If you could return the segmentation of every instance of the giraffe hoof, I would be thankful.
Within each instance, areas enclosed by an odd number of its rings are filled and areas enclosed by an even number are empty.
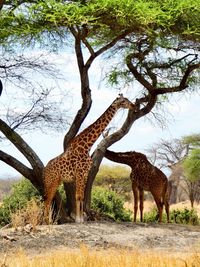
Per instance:
[[[83,223],[84,222],[83,218],[79,217],[76,217],[75,222],[78,223]]]

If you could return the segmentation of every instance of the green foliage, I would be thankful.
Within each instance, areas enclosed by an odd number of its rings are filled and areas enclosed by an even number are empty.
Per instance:
[[[124,87],[125,86],[132,82],[133,81],[133,77],[128,70],[124,69],[123,71],[120,65],[118,68],[116,67],[113,68],[109,74],[108,73],[106,79],[107,77],[108,84],[110,84],[112,86],[117,86],[117,85],[121,86],[121,82],[123,81],[123,82],[125,81]]]
[[[157,222],[158,220],[158,212],[157,208],[153,208],[150,212],[145,212],[143,217],[143,221],[144,223],[148,223]],[[163,222],[165,222],[164,213],[163,215]]]
[[[0,226],[6,225],[6,224],[10,223],[11,217],[11,213],[13,213],[25,207],[28,202],[29,201],[33,198],[40,198],[40,194],[39,193],[33,186],[30,181],[26,179],[22,179],[21,181],[14,185],[12,191],[11,195],[5,198],[4,199],[2,204],[0,207]]]
[[[196,149],[193,149],[189,155],[184,161],[183,165],[184,169],[184,171],[187,177],[192,181],[196,181],[200,179],[200,148]]]
[[[182,210],[178,209],[170,211],[170,222],[181,224],[186,224],[199,225],[200,221],[199,217],[198,219],[197,211],[195,209],[191,209],[185,208]],[[157,222],[158,220],[158,212],[156,208],[153,208],[150,212],[146,212],[144,215],[144,222],[147,223]],[[167,223],[167,217],[165,212],[163,212],[163,222],[166,223]]]
[[[123,195],[126,200],[126,201],[130,200],[131,183],[130,178],[130,172],[129,168],[120,165],[116,166],[102,165],[104,166],[101,166],[99,171],[94,182],[95,187],[96,186],[100,186],[106,189],[111,189],[120,194]]]
[[[172,210],[171,212],[171,216],[170,216],[172,221],[176,223],[187,224],[198,225],[200,222],[199,218],[198,217],[197,213],[195,209],[192,209],[184,208],[184,210],[178,210],[180,209]]]
[[[197,148],[200,147],[200,134],[192,134],[194,135],[185,136],[182,138],[182,142],[187,145],[188,145],[193,148]]]
[[[88,25],[90,37],[97,37],[98,41],[103,40],[105,38],[113,36],[125,30],[136,33],[140,33],[159,34],[159,32],[167,34],[177,34],[184,35],[184,38],[193,38],[200,39],[200,29],[199,25],[200,17],[200,0],[164,0],[166,1],[156,0],[94,0],[88,1],[86,5],[81,5],[79,1],[70,1],[42,0],[26,4],[20,5],[14,9],[4,8],[1,11],[0,21],[1,27],[1,41],[6,40],[8,41],[11,36],[15,37],[15,41],[24,40],[28,37],[29,41],[35,38],[39,41],[44,41],[41,35],[49,32],[57,34],[57,37],[65,36],[71,26],[77,26]]]
[[[102,165],[99,170],[96,177],[96,181],[100,181],[105,178],[117,179],[121,179],[129,177],[130,173],[130,169],[124,166],[117,166],[111,165],[113,166],[106,165]]]
[[[98,212],[107,216],[115,220],[116,221],[131,221],[131,212],[124,209],[123,204],[124,206],[124,200],[113,191],[109,190],[106,190],[100,187],[97,187],[93,190],[92,195],[92,200],[91,207]]]

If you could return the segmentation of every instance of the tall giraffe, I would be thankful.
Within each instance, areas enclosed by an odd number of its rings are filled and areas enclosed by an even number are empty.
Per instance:
[[[87,180],[88,173],[90,169],[92,164],[92,160],[89,154],[91,148],[94,143],[98,138],[103,131],[107,126],[117,111],[117,110],[121,108],[128,109],[135,109],[135,105],[126,98],[125,99],[121,93],[100,117],[92,124],[75,137],[70,143],[66,151],[50,161],[44,169],[43,178],[44,182],[45,196],[45,220],[48,220],[50,206],[57,189],[61,181],[68,182],[74,182],[76,187],[76,193],[75,197],[76,201],[76,214],[75,221],[79,223],[83,221],[83,204],[85,187]]]
[[[159,218],[159,222],[162,222],[162,217],[163,205],[164,203],[167,215],[167,220],[169,223],[169,205],[170,185],[166,176],[161,170],[154,166],[150,163],[145,155],[141,153],[133,151],[129,152],[115,152],[106,150],[105,157],[115,162],[122,163],[130,166],[132,170],[130,176],[134,198],[134,222],[136,222],[137,213],[138,207],[138,194],[140,201],[140,221],[143,222],[143,211],[144,191],[150,191],[153,196],[157,206],[158,210]]]

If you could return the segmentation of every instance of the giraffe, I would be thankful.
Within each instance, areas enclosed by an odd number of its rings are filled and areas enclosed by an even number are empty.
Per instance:
[[[161,170],[154,166],[150,163],[145,155],[141,153],[133,151],[127,152],[115,152],[106,150],[105,155],[106,158],[115,162],[122,163],[130,166],[132,170],[131,171],[130,177],[132,184],[132,189],[134,197],[134,222],[136,222],[137,213],[138,207],[138,194],[140,201],[140,221],[143,222],[143,206],[144,190],[150,191],[153,196],[157,206],[159,218],[159,222],[162,222],[162,218],[163,204],[164,202],[167,215],[167,220],[169,223],[169,205],[170,185],[166,176]]]
[[[130,109],[135,110],[136,106],[121,94],[112,102],[112,103],[107,109],[98,119],[79,134],[73,139],[71,141],[66,151],[61,154],[55,158],[49,161],[47,165],[44,169],[43,177],[45,194],[44,207],[44,212],[45,220],[48,220],[51,203],[58,187],[61,181],[66,182],[73,182],[75,185],[76,194],[75,192],[76,205],[76,209],[75,222],[79,223],[83,223],[83,208],[84,192],[87,180],[88,173],[90,169],[92,164],[92,160],[89,154],[91,147],[101,134],[102,132],[107,126],[119,108]]]

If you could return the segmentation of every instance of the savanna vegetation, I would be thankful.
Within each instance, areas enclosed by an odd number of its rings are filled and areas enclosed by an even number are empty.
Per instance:
[[[41,267],[66,266],[76,267],[83,266],[91,266],[101,267],[108,266],[113,267],[117,266],[122,267],[138,267],[143,266],[166,267],[166,266],[173,267],[195,267],[199,266],[200,261],[200,257],[198,253],[194,253],[185,255],[168,255],[163,252],[157,253],[153,251],[144,253],[144,252],[135,250],[133,251],[110,249],[106,251],[101,251],[89,250],[87,247],[83,246],[78,251],[56,252],[52,253],[49,255],[37,256],[30,258],[22,251],[17,252],[12,258],[8,256],[0,260],[0,264],[2,262],[7,265],[11,267],[18,265],[22,267]]]
[[[101,167],[94,184],[92,194],[91,208],[95,218],[98,220],[108,220],[122,222],[131,222],[133,217],[132,211],[133,209],[133,198],[130,179],[129,177],[130,171],[127,167],[119,166],[109,166],[106,165]],[[17,183],[15,182],[9,195],[4,198],[0,207],[0,227],[9,224],[15,227],[22,226],[29,224],[33,225],[34,228],[43,223],[43,202],[39,191],[32,185],[30,181],[26,179],[22,179]],[[190,209],[186,207],[182,208],[183,209],[174,208],[170,210],[170,221],[174,223],[184,224],[199,225],[200,221],[199,215],[195,207]],[[144,222],[149,223],[158,221],[157,210],[154,206],[149,212],[145,212],[144,217]],[[145,192],[145,199],[153,201],[152,197],[149,192]],[[65,196],[63,186],[61,186],[59,190],[64,202]],[[53,221],[49,223],[57,223],[60,217],[54,217]],[[163,218],[163,222],[168,222],[164,211]],[[130,204],[130,209],[126,207],[125,202]]]
[[[63,152],[67,149],[69,143],[78,133],[90,113],[93,102],[94,85],[90,70],[98,65],[105,65],[105,71],[100,72],[105,86],[116,89],[116,94],[123,88],[128,88],[129,96],[137,106],[137,112],[129,111],[121,122],[101,141],[92,154],[93,164],[89,175],[85,193],[85,212],[93,209],[101,216],[117,221],[131,221],[131,213],[124,208],[124,200],[130,200],[129,179],[129,171],[125,169],[104,167],[98,172],[106,149],[126,135],[134,123],[145,116],[149,119],[155,118],[155,122],[163,124],[165,119],[162,115],[162,109],[170,100],[173,105],[172,95],[199,92],[200,70],[199,46],[200,38],[200,0],[92,0],[0,0],[0,54],[1,58],[0,71],[0,140],[1,144],[0,160],[13,168],[25,178],[13,185],[9,194],[8,182],[2,183],[3,187],[2,202],[0,206],[0,227],[9,224],[15,227],[31,223],[33,228],[42,223],[42,199],[44,195],[42,176],[44,165],[39,156],[26,140],[25,134],[32,131],[53,132],[61,131],[63,135]],[[15,256],[6,254],[0,258],[0,266],[96,266],[160,266],[200,266],[200,254],[193,252],[179,256],[153,252],[121,250],[95,251],[82,246],[80,250],[62,252],[58,251],[50,254],[28,257],[24,251],[16,252]],[[197,190],[199,186],[199,141],[191,139],[177,142],[180,149],[173,150],[173,141],[157,148],[155,155],[165,156],[166,162],[172,158],[170,165],[173,172],[174,166],[181,165],[181,175],[186,183],[184,187],[193,207],[194,201],[199,201]],[[66,220],[65,198],[68,212],[73,212],[75,185],[65,185],[57,192],[54,203],[54,218],[62,222]],[[60,69],[57,63],[58,56],[65,58],[64,55],[70,56],[76,65],[77,73],[79,102],[71,114],[69,102],[74,87],[63,83],[71,75],[69,66],[64,64]],[[171,220],[176,223],[197,225],[199,221],[195,209],[171,210]],[[26,163],[12,153],[12,149],[8,152],[3,149],[8,143],[13,145],[21,155],[25,157]],[[144,216],[147,222],[154,222],[157,214],[154,209]],[[168,150],[159,152],[163,147]],[[159,160],[160,165],[165,161]]]
[[[137,112],[129,111],[121,126],[102,140],[92,155],[93,163],[86,188],[85,207],[86,211],[90,210],[92,187],[106,148],[118,141],[126,135],[135,121],[147,115],[153,110],[158,114],[162,113],[159,105],[164,106],[173,94],[198,91],[200,61],[199,56],[200,26],[199,28],[200,15],[199,0],[133,1],[122,0],[118,1],[111,0],[65,1],[59,0],[17,1],[1,0],[0,5],[0,19],[1,29],[0,50],[2,61],[0,68],[0,75],[3,85],[1,102],[6,91],[8,97],[14,88],[16,102],[5,98],[0,121],[1,141],[13,144],[26,159],[29,164],[25,164],[2,148],[0,152],[0,160],[14,168],[31,182],[43,196],[42,174],[44,165],[40,158],[30,145],[25,141],[24,134],[28,131],[37,129],[45,132],[50,129],[64,129],[63,140],[63,150],[66,150],[70,141],[78,132],[85,119],[88,115],[93,101],[90,71],[91,67],[95,65],[98,58],[106,67],[106,71],[103,75],[107,80],[109,85],[117,89],[127,86],[131,92],[131,96],[138,107]],[[69,48],[76,62],[79,82],[79,90],[81,102],[77,112],[69,118],[62,103],[68,103],[67,92],[63,87],[54,94],[53,90],[47,81],[61,78],[60,73],[53,62],[48,62],[58,53],[68,53]],[[64,187],[67,195],[68,211],[72,210],[74,199],[74,185],[69,185]],[[61,196],[57,193],[54,207],[62,205]],[[61,220],[67,215],[62,208]],[[55,94],[59,96],[55,102]],[[37,72],[39,76],[32,75]],[[23,110],[18,107],[24,106]],[[42,56],[40,51],[46,56]]]

